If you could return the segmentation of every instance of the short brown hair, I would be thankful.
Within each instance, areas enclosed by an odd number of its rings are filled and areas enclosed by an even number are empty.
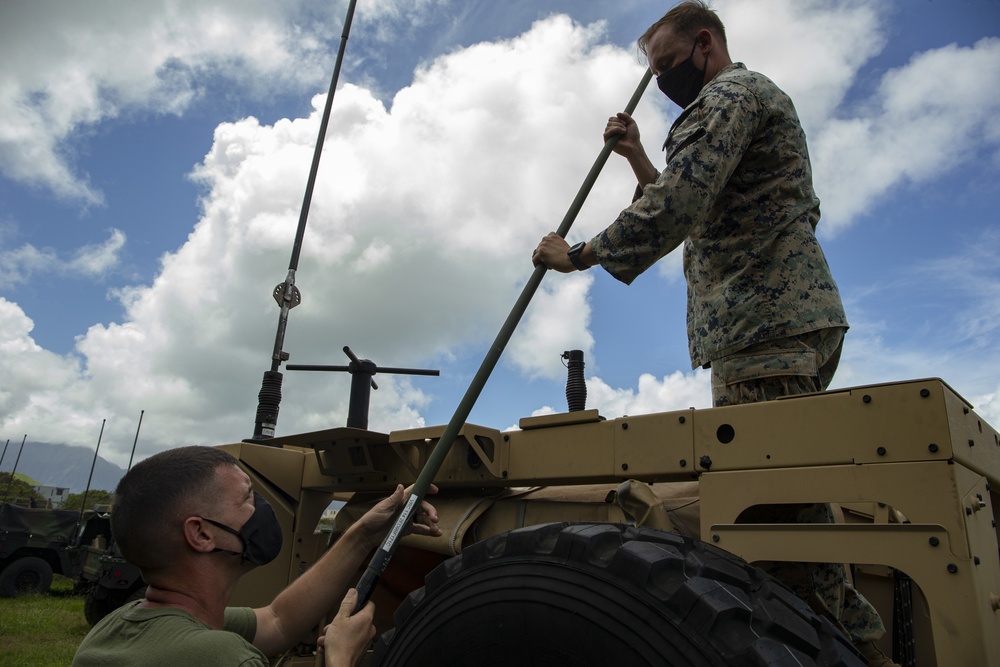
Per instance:
[[[177,538],[171,528],[184,504],[213,497],[216,490],[214,484],[216,469],[223,465],[237,465],[237,460],[226,451],[212,447],[192,446],[173,449],[158,453],[136,464],[120,481],[115,491],[111,519],[112,535],[123,556],[145,573],[167,566],[173,552],[172,544]]]
[[[647,55],[647,46],[654,33],[665,25],[669,25],[676,36],[693,37],[700,29],[708,29],[714,31],[722,41],[723,46],[727,46],[724,26],[715,11],[703,0],[685,0],[671,9],[660,19],[649,27],[637,40],[638,48],[643,55]]]

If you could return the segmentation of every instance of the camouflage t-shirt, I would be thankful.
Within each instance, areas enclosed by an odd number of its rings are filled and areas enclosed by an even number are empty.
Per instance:
[[[819,201],[814,192],[805,136],[790,98],[767,78],[737,62],[723,69],[678,117],[664,145],[668,166],[606,230],[590,241],[600,264],[613,276],[627,284],[668,253],[684,242],[684,270],[688,288],[687,327],[692,368],[754,344],[834,326],[847,326],[840,296],[814,232],[819,219]]]

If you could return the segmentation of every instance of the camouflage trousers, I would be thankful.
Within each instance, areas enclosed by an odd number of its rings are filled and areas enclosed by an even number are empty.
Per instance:
[[[770,400],[783,396],[822,391],[829,385],[839,363],[845,329],[836,327],[752,346],[711,362],[713,402],[716,407]],[[757,565],[790,588],[817,613],[833,621],[856,643],[876,640],[885,634],[884,625],[876,610],[848,581],[844,564],[825,563],[758,562]],[[829,504],[756,505],[743,512],[736,521],[740,523],[834,523]]]

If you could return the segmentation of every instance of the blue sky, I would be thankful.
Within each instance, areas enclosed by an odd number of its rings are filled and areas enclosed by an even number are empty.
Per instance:
[[[270,290],[284,280],[324,98],[338,45],[347,2],[237,0],[122,3],[12,0],[0,5],[0,384],[0,437],[92,446],[106,417],[102,456],[126,464],[140,410],[145,410],[139,456],[179,444],[232,442],[251,435],[261,375],[268,368],[278,315]],[[296,279],[304,303],[291,312],[284,348],[293,363],[345,364],[343,345],[381,365],[441,369],[440,378],[381,377],[372,398],[371,427],[386,430],[448,421],[530,272],[529,254],[540,236],[557,226],[598,152],[605,119],[624,106],[643,71],[633,40],[671,5],[655,1],[360,0],[352,31]],[[717,1],[734,58],[771,77],[793,97],[807,132],[823,215],[819,233],[852,322],[836,387],[939,375],[1000,425],[1000,269],[997,262],[1000,142],[1000,4],[990,0],[877,2]],[[539,410],[564,410],[562,350],[585,349],[590,403],[608,417],[710,404],[708,374],[690,369],[684,330],[684,285],[677,256],[669,256],[627,288],[599,269],[569,276],[548,275],[470,418],[502,429]],[[283,434],[344,424],[350,377],[287,372],[278,431]],[[628,204],[634,183],[626,162],[613,155],[568,237],[588,240]],[[652,158],[677,110],[651,86],[635,114]]]

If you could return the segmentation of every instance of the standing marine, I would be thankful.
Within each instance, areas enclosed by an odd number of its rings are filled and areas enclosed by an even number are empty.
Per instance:
[[[555,232],[543,237],[532,259],[564,274],[599,265],[626,285],[681,244],[687,289],[687,328],[692,368],[710,368],[714,406],[741,404],[827,389],[839,362],[847,323],[839,292],[814,231],[820,218],[819,200],[814,192],[806,139],[791,99],[768,78],[730,60],[723,23],[704,1],[690,0],[680,3],[647,29],[637,41],[662,92],[682,109],[663,144],[667,168],[659,170],[645,152],[635,120],[623,112],[609,119],[603,138],[619,137],[614,151],[627,159],[639,183],[634,200],[608,227],[589,241],[571,246]],[[893,665],[873,643],[886,632],[877,611],[849,584],[842,564],[759,563],[850,636],[872,665]],[[740,522],[833,522],[827,504],[758,506],[741,514]]]

